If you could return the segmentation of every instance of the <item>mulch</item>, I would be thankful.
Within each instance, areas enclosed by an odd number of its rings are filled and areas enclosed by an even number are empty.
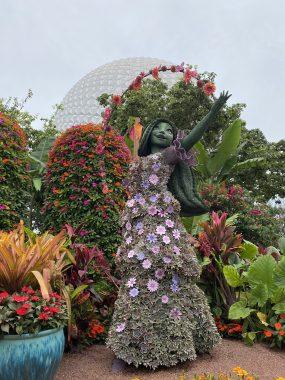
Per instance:
[[[225,339],[214,349],[211,355],[207,354],[200,356],[195,362],[188,361],[171,368],[161,368],[154,371],[143,368],[136,368],[132,366],[128,366],[120,372],[112,373],[112,365],[114,358],[113,353],[103,345],[96,345],[88,348],[79,353],[65,354],[59,370],[55,380],[131,380],[135,378],[142,380],[179,380],[179,376],[185,371],[187,380],[192,380],[192,375],[207,372],[219,373],[217,372],[231,373],[234,367],[239,366],[245,369],[251,374],[255,374],[261,380],[272,380],[278,377],[285,376],[285,350],[281,350],[269,349],[266,345],[259,344],[249,347],[240,341]]]

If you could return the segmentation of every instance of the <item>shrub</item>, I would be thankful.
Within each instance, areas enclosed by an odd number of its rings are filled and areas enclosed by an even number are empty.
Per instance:
[[[227,212],[229,215],[238,214],[238,217],[236,223],[236,230],[242,234],[244,238],[253,242],[262,248],[272,245],[276,245],[282,229],[282,224],[275,214],[275,210],[263,202],[256,202],[247,190],[238,185],[227,186],[224,182],[217,184],[211,184],[205,185],[201,191],[201,195],[205,203],[211,210]]]
[[[28,209],[27,205],[30,197],[29,189],[31,188],[31,180],[28,171],[28,154],[26,146],[26,137],[23,131],[17,123],[2,113],[0,111],[0,181],[1,185],[0,190],[0,230],[10,230],[18,223],[20,219],[26,219],[28,215]]]
[[[127,170],[130,159],[130,154],[123,137],[118,135],[113,130],[107,131],[104,135],[101,125],[88,124],[75,126],[68,129],[57,139],[49,155],[45,180],[45,202],[43,210],[45,227],[54,231],[58,231],[67,223],[74,227],[81,226],[80,241],[91,246],[97,245],[110,259],[115,252],[117,246],[120,242],[119,225],[119,214],[124,204],[126,192],[122,182]]]

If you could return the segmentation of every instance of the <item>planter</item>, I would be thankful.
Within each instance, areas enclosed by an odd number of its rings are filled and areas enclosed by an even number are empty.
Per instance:
[[[62,358],[64,347],[64,339],[63,328],[42,331],[39,334],[7,335],[0,337],[0,380],[50,380],[54,377]]]

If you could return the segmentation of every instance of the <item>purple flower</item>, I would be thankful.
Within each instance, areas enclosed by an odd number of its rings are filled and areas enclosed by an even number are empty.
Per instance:
[[[171,263],[172,259],[170,258],[172,257],[166,256],[163,257],[163,262],[167,264]]]
[[[126,203],[127,206],[131,208],[132,207],[134,206],[135,202],[135,200],[133,199],[129,199]]]
[[[131,236],[129,236],[126,240],[126,244],[128,244],[129,245],[132,241],[133,240]]]
[[[92,182],[92,187],[96,187],[98,184],[96,182]]]
[[[163,295],[161,298],[162,303],[166,304],[167,302],[168,304],[169,299],[170,298],[166,295]]]
[[[160,280],[161,279],[165,276],[165,273],[164,269],[160,268],[158,268],[155,272],[155,277]]]
[[[157,238],[155,234],[150,233],[150,234],[147,235],[147,240],[151,243],[155,243],[157,240]]]
[[[170,312],[170,317],[174,319],[180,319],[180,318],[182,315],[181,311],[177,308],[173,308]]]
[[[124,331],[125,327],[126,324],[124,323],[120,323],[122,324],[118,324],[116,328],[116,332],[120,332]]]
[[[147,287],[150,292],[153,292],[157,290],[159,286],[158,282],[154,280],[149,280],[147,284]]]
[[[150,197],[150,201],[153,203],[157,202],[158,198],[157,195],[153,195],[151,196]]]
[[[178,285],[176,283],[172,283],[171,286],[171,290],[175,293],[179,291],[180,290]]]
[[[138,200],[142,198],[142,194],[140,193],[138,193],[134,195],[134,199],[137,201],[140,201]]]
[[[164,226],[160,225],[158,225],[156,229],[156,234],[163,235],[165,234],[166,230]]]
[[[142,252],[139,252],[137,255],[138,260],[140,261],[144,260],[145,256],[146,255]]]
[[[178,284],[180,280],[179,276],[177,275],[179,274],[174,274],[172,278],[172,282],[176,284]]]
[[[127,287],[129,287],[129,288],[134,286],[136,283],[136,278],[133,277],[129,279],[127,283]]]
[[[159,179],[159,177],[155,174],[151,174],[148,179],[151,184],[156,185],[158,183]]]
[[[142,207],[146,202],[144,198],[140,198],[138,201],[138,202]]]
[[[141,183],[143,184],[141,184],[144,189],[148,189],[150,185],[148,181],[149,180],[146,180]]]
[[[157,208],[153,205],[147,208],[149,209],[147,210],[149,215],[153,216],[157,214],[158,211]]]
[[[162,210],[161,209],[158,213],[159,216],[161,217],[165,217],[166,216],[166,212]]]
[[[2,204],[0,204],[0,210],[4,210],[8,207],[6,205]]]
[[[138,211],[138,208],[136,207],[134,208],[133,208],[132,212],[135,213],[139,212]]]
[[[172,214],[174,211],[174,209],[172,205],[171,205],[167,207],[166,211],[170,214]]]
[[[173,228],[174,226],[174,222],[172,220],[168,219],[165,221],[166,226],[170,228]]]
[[[176,246],[173,246],[173,250],[176,255],[179,255],[180,253],[180,248]]]
[[[137,288],[133,288],[129,291],[129,295],[134,298],[135,297],[139,294],[139,290]]]
[[[157,162],[158,163],[154,163],[152,166],[152,168],[156,173],[158,171],[161,165],[161,164]]]
[[[180,231],[178,229],[174,229],[173,231],[173,235],[175,239],[179,239],[180,235]]]
[[[170,242],[170,238],[166,235],[163,236],[163,241],[165,244],[169,244]]]
[[[79,233],[80,237],[81,235],[82,237],[87,235],[88,233],[88,231],[86,230],[81,230]]]
[[[128,231],[131,230],[132,226],[130,222],[127,222],[125,226],[126,226],[126,228]]]
[[[171,197],[167,195],[164,197],[164,202],[166,203],[170,203],[171,201]]]
[[[128,253],[128,258],[132,258],[135,254],[134,250],[130,250]]]
[[[143,228],[143,223],[142,222],[138,222],[135,227],[138,231],[139,230]]]
[[[138,235],[142,235],[144,233],[144,229],[140,229],[138,232]]]
[[[87,199],[83,201],[83,205],[85,206],[89,205],[89,204],[91,200],[89,199]]]
[[[0,118],[0,124],[3,124],[4,123],[4,119],[2,118]]]
[[[150,260],[149,259],[145,259],[142,263],[143,268],[145,269],[149,269],[150,268],[152,264]]]
[[[160,247],[158,246],[153,246],[151,249],[154,254],[158,254],[160,251]]]

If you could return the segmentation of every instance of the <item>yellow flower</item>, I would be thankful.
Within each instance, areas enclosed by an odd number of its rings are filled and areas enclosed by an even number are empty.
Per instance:
[[[230,380],[230,377],[227,375],[223,373],[219,373],[218,376],[218,380]]]
[[[180,373],[178,380],[187,380],[186,377],[186,373],[185,372],[181,374]]]
[[[140,378],[136,377],[135,377],[130,380],[140,380]]]
[[[234,369],[233,367],[233,372],[239,376],[244,376],[248,375],[248,372],[242,368],[240,367],[235,367]]]
[[[255,380],[257,379],[253,376],[250,375],[244,378],[246,379],[243,380]]]
[[[278,377],[274,380],[285,380],[285,377]]]

